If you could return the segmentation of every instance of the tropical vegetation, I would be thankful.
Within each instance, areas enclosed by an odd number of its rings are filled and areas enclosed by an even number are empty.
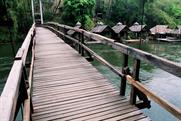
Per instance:
[[[149,28],[157,24],[164,24],[168,25],[173,28],[177,26],[177,25],[181,25],[181,0],[42,0],[43,4],[44,20],[47,21],[55,21],[73,26],[74,26],[77,21],[80,21],[86,29],[90,29],[94,26],[97,21],[102,21],[107,24],[111,25],[115,25],[117,22],[121,22],[131,26],[135,21],[146,24]],[[23,33],[26,33],[32,23],[31,12],[31,1],[21,0],[0,0],[0,41],[8,41],[10,32],[14,40],[18,40],[23,37]],[[35,12],[38,13],[39,9],[38,0],[34,0],[35,4]]]

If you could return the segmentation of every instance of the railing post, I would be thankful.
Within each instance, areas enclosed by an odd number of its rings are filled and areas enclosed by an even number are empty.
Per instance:
[[[57,30],[60,31],[60,27],[58,26],[57,25]]]
[[[81,41],[82,39],[82,42],[80,43],[85,44],[84,41],[84,32],[83,30],[81,35],[82,35]],[[84,48],[85,47],[81,46],[81,55],[84,56]]]
[[[64,33],[63,31],[64,34],[63,39],[64,37],[64,41],[66,41],[66,36],[65,38],[66,32],[65,26],[63,27],[64,31],[63,29]]]
[[[28,77],[26,69],[26,65],[27,64],[23,65],[23,73],[25,81],[25,83],[28,79]]]
[[[80,46],[81,40],[81,33],[79,31],[79,40],[78,49],[79,55],[81,52],[81,44]]]
[[[120,91],[120,95],[123,96],[125,96],[126,88],[126,79],[125,75],[121,77]],[[123,60],[122,69],[122,73],[125,74],[125,70],[124,72],[125,67],[129,66],[128,65],[128,55],[127,54],[123,54]]]
[[[139,76],[140,64],[140,60],[136,59],[134,61],[133,74],[133,78],[137,81],[139,81]],[[136,96],[137,90],[133,85],[131,88],[130,101],[131,104],[136,104]]]
[[[26,79],[25,81],[25,76],[23,72],[22,70],[22,75],[19,89],[19,95],[17,101],[16,109],[15,114],[15,119],[18,113],[22,103],[24,102],[24,100],[28,98],[28,95],[26,87],[26,81],[25,83]]]

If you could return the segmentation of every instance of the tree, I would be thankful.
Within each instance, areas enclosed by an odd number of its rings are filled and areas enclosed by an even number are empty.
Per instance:
[[[181,10],[180,5],[181,7],[181,1],[179,0],[115,0],[112,6],[112,8],[110,20],[116,23],[119,21],[120,21],[128,25],[129,26],[135,22],[136,21],[140,22],[141,24],[142,17],[142,13],[144,13],[143,19],[144,21],[142,22],[148,26],[148,27],[152,27],[156,25],[157,24],[164,24],[174,27],[181,24]],[[144,10],[143,8],[144,5]],[[106,19],[108,18],[103,18]]]
[[[29,7],[28,2],[25,0],[15,0],[17,1],[11,0],[0,0],[0,9],[1,7],[0,14],[1,12],[0,21],[1,21],[0,28],[1,33],[0,40],[5,41],[9,41],[8,35],[9,37],[9,32],[6,31],[10,31],[11,35],[13,39],[13,40],[17,40],[21,38],[19,37],[22,37],[22,35],[26,34],[32,22],[31,19],[31,17],[29,17],[31,14],[32,13],[28,12],[28,9],[32,10]]]
[[[95,0],[64,0],[64,4],[63,11],[62,19],[64,23],[69,25],[74,26],[77,21],[80,21],[85,28],[87,29],[91,28],[92,25],[93,27],[93,19],[92,21],[93,15],[93,8],[95,4]]]

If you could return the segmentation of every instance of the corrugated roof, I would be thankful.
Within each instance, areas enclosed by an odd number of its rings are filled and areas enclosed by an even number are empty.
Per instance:
[[[113,27],[112,28],[114,32],[118,34],[119,33],[127,26],[125,25],[124,25],[120,22],[118,23]]]
[[[101,24],[98,25],[91,30],[91,32],[96,33],[101,33],[108,27],[110,26],[106,25],[99,25]]]
[[[168,25],[156,25],[156,26],[150,29],[152,35],[153,34],[165,34],[171,30],[168,29]]]
[[[144,29],[146,25],[141,25],[137,22],[136,22],[130,27],[128,28],[133,32],[139,32],[143,29]]]

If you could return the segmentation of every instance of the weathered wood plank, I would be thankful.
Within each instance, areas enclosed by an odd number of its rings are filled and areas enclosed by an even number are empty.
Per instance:
[[[125,103],[119,104],[119,102],[115,103],[114,102],[110,102],[110,103],[93,105],[94,106],[88,107],[82,107],[78,109],[74,108],[76,109],[72,108],[74,109],[65,110],[61,112],[60,110],[60,112],[56,112],[55,115],[54,115],[47,117],[46,118],[46,119],[53,120],[72,120],[78,118],[79,121],[83,119],[80,118],[82,117],[94,114],[100,112],[107,111],[111,111],[115,110],[117,111],[122,105],[122,108],[130,108],[131,106],[127,103]],[[41,116],[38,118],[42,118],[44,120]]]
[[[110,91],[114,91],[114,89],[102,89],[95,91],[93,90],[89,91],[85,91],[81,93],[76,92],[72,94],[66,95],[62,94],[56,97],[52,98],[48,98],[40,100],[41,99],[36,100],[36,98],[33,98],[33,101],[34,105],[43,105],[55,102],[62,100],[64,100],[64,101],[78,98],[82,98],[83,97],[95,95],[95,93],[99,93],[97,94],[102,93],[104,93]],[[63,98],[65,99],[62,99]]]
[[[74,30],[79,33],[85,32],[84,33],[84,35],[89,38],[93,40],[98,41],[96,40],[102,41],[103,44],[111,45],[114,48],[120,51],[124,54],[126,54],[133,57],[135,59],[144,61],[153,65],[159,68],[176,76],[181,77],[180,73],[181,71],[181,64],[173,62],[163,58],[157,56],[140,50],[138,49],[133,48],[120,43],[116,43],[114,40],[89,32],[79,29],[75,29],[71,27],[67,26],[64,26],[64,29],[67,29]],[[181,116],[181,109],[179,109],[175,106],[164,100],[165,99],[160,98],[142,85],[140,87],[141,83],[137,83],[130,77],[129,79],[129,83],[131,80],[131,84],[135,86],[133,87],[140,88],[141,91],[145,90],[149,93],[145,93],[150,95],[147,95],[153,100],[163,107],[172,114],[179,119],[181,119],[180,114]],[[90,53],[98,60],[107,66],[117,74],[121,76],[125,76],[114,67],[108,63],[98,55],[91,50],[86,46],[75,39],[69,36],[63,34],[52,27],[49,27],[52,25],[55,26],[62,28],[62,25],[55,23],[51,23],[53,22],[47,24],[50,25],[50,26],[45,26],[60,36],[66,37],[67,38],[80,45]],[[130,75],[127,76],[127,80],[129,76]],[[131,101],[134,102],[136,101]],[[160,103],[162,102],[163,104]]]
[[[101,92],[97,93],[93,94],[93,95],[80,98],[73,99],[66,101],[58,101],[58,103],[52,103],[48,105],[44,105],[38,106],[35,107],[35,111],[40,112],[48,111],[49,110],[56,109],[62,106],[69,104],[76,104],[77,102],[81,102],[80,103],[85,101],[89,101],[90,99],[90,101],[94,99],[100,100],[98,99],[101,98],[106,98],[114,96],[118,96],[117,93],[118,92],[112,91],[105,91],[107,92],[99,93]]]
[[[141,83],[134,80],[131,76],[127,75],[126,77],[129,83],[138,89],[146,95],[153,100],[158,104],[168,111],[169,112],[179,119],[181,119],[181,109],[180,109],[172,104],[161,97],[158,96],[154,93],[148,89],[142,84]]]
[[[22,57],[24,53],[24,50],[21,48],[20,47],[15,57],[15,60],[20,60]]]
[[[41,115],[45,113],[49,113],[54,111],[61,110],[63,108],[69,108],[71,107],[72,109],[78,107],[76,108],[80,108],[80,106],[81,106],[85,105],[84,106],[89,104],[92,103],[96,104],[98,102],[104,100],[109,100],[107,99],[111,100],[111,98],[117,99],[115,98],[119,99],[117,102],[121,103],[123,100],[126,101],[125,98],[121,98],[120,100],[120,97],[114,94],[112,95],[110,95],[98,96],[95,98],[91,98],[88,100],[77,101],[69,103],[68,103],[61,105],[60,105],[52,110],[52,108],[44,109],[43,110],[43,111],[32,115],[35,115],[33,116]],[[42,108],[37,108],[36,111],[40,110]],[[111,97],[109,98],[107,98],[107,96]]]
[[[128,104],[129,105],[124,105],[120,106],[116,105],[114,108],[114,106],[106,108],[99,109],[95,109],[95,110],[83,113],[82,113],[78,115],[70,116],[62,119],[68,120],[66,119],[68,119],[76,121],[83,120],[88,120],[97,121],[102,120],[109,117],[115,117],[120,114],[124,114],[129,112],[131,111],[138,110],[135,107]],[[94,119],[88,119],[94,116],[98,116]]]
[[[128,118],[123,119],[120,121],[128,121],[139,120],[147,117],[142,115],[137,114],[139,115],[132,116]],[[145,119],[145,121],[146,121],[146,120]]]
[[[43,28],[37,28],[36,42],[37,46],[35,48],[35,64],[34,73],[33,79],[34,79],[32,96],[34,108],[33,121],[58,120],[69,120],[76,119],[78,120],[90,118],[91,115],[95,115],[92,117],[103,116],[109,114],[112,116],[117,114],[121,114],[125,111],[139,110],[133,106],[129,104],[129,102],[126,98],[119,95],[119,91],[116,90],[105,77],[101,74],[88,62],[69,46],[62,42],[62,40],[57,38],[55,34]],[[45,37],[42,37],[45,33],[49,35]],[[61,43],[53,44],[57,42]],[[52,39],[56,38],[56,40]]]
[[[132,110],[134,111],[130,111],[124,115],[119,115],[115,117],[109,118],[103,121],[115,121],[125,119],[130,117],[133,116],[142,114],[143,113],[139,110]]]
[[[9,75],[6,83],[4,87],[3,91],[1,95],[0,102],[0,120],[3,121],[10,121],[14,120],[15,113],[17,100],[19,92],[19,88],[21,80],[22,72],[22,60],[17,60],[19,61],[15,61],[13,65]]]

